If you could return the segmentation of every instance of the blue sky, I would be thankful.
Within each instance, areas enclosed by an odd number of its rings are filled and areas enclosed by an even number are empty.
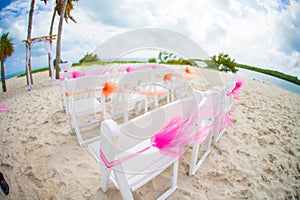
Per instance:
[[[175,31],[189,38],[198,44],[211,56],[220,52],[227,53],[238,62],[259,67],[277,70],[300,77],[300,0],[294,0],[212,0],[208,1],[200,0],[166,0],[162,1],[156,0],[122,0],[118,1],[104,0],[80,0],[76,5],[72,14],[78,23],[69,22],[64,24],[62,44],[62,59],[76,63],[86,52],[92,52],[100,45],[111,38],[125,32],[141,28],[161,28]],[[30,0],[18,0],[6,1],[0,0],[0,34],[9,32],[15,46],[15,52],[13,56],[8,58],[6,62],[6,74],[25,70],[25,46],[22,42],[27,36],[28,16]],[[33,24],[32,37],[48,35],[51,18],[55,0],[50,0],[46,6],[42,1],[36,0],[36,7]],[[38,43],[32,46],[32,68],[47,66],[47,55],[42,44]],[[57,32],[58,17],[55,23],[54,32]]]

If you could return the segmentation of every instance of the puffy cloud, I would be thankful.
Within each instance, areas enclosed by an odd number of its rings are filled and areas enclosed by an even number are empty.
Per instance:
[[[72,22],[64,23],[62,47],[62,56],[63,60],[77,61],[87,52],[92,52],[97,46],[116,35],[132,29],[150,27],[167,29],[179,32],[195,41],[205,49],[209,55],[217,54],[221,52],[226,52],[233,58],[242,63],[267,68],[275,69],[300,77],[299,65],[294,64],[299,60],[300,48],[300,3],[295,0],[286,1],[280,0],[220,0],[202,1],[188,0],[184,1],[176,0],[152,0],[138,1],[130,0],[114,1],[104,0],[98,1],[90,0],[78,1],[72,15],[78,21],[77,25]],[[0,33],[9,31],[11,35],[19,40],[26,38],[29,3],[17,0],[0,11]],[[34,17],[33,36],[48,35],[52,12],[53,4],[44,6],[43,2],[35,1],[38,3]],[[21,44],[19,50],[18,57],[25,57],[25,45]],[[57,31],[58,18],[54,31]]]

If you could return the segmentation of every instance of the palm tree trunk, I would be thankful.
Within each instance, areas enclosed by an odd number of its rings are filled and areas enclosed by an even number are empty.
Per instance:
[[[3,70],[5,70],[4,66],[4,62],[5,61],[1,60],[1,72],[2,82],[2,86],[3,92],[6,92],[7,91],[5,79],[5,71]]]
[[[29,14],[28,27],[27,40],[31,38],[32,25],[33,17],[34,10],[35,0],[31,0],[30,10]],[[31,66],[30,55],[26,55],[26,64],[27,64],[26,68],[27,84],[28,85],[34,84],[33,83],[33,82],[31,70]],[[26,54],[30,52],[31,48],[31,44],[29,42],[27,46],[26,44]],[[31,78],[28,78],[29,77]]]
[[[63,24],[64,16],[65,11],[68,0],[63,0],[63,6],[62,6],[60,14],[60,18],[58,30],[57,42],[56,51],[56,65],[55,63],[56,69],[56,79],[59,79],[60,77],[60,66],[59,68],[61,50],[61,40]]]
[[[51,36],[53,32],[53,27],[56,14],[56,7],[54,7],[54,9],[51,22],[49,34]],[[51,60],[50,55],[48,52],[48,58],[49,72],[49,76],[52,77],[51,70],[50,66],[51,66],[50,62],[52,62],[52,58]],[[52,52],[52,41],[50,38],[50,48]]]

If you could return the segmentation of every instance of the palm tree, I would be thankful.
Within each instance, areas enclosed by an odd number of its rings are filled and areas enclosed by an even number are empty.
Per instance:
[[[31,48],[31,46],[30,42],[26,42],[25,45],[26,43],[26,69],[27,85],[33,84],[33,82],[31,70],[31,62],[29,53]],[[33,16],[34,10],[35,0],[31,0],[29,16],[28,23],[27,35],[27,39],[28,41],[31,37],[32,26]],[[48,0],[40,0],[42,1],[46,4]],[[30,79],[29,78],[30,75]],[[28,81],[30,80],[30,82]]]
[[[76,21],[71,15],[71,11],[74,10],[74,6],[73,2],[77,2],[80,0],[67,0],[67,4],[65,9],[64,18],[67,23],[69,18],[70,19],[75,23],[76,23]],[[61,10],[63,5],[63,1],[61,0],[57,0],[56,3],[58,15],[61,16]]]
[[[51,36],[53,32],[53,27],[56,14],[57,10],[56,11],[56,7],[55,5],[51,21],[50,27],[49,36]],[[48,53],[48,60],[49,72],[49,76],[53,77],[51,76],[53,76],[51,73],[51,68],[50,70],[51,63],[50,63],[52,59],[50,57],[50,53]],[[52,40],[50,40],[50,48],[52,52]]]
[[[31,69],[31,64],[30,57],[29,53],[31,48],[31,44],[28,42],[26,42],[26,75],[27,85],[33,84]],[[27,40],[31,38],[32,25],[33,17],[34,10],[35,0],[31,0],[29,16],[28,23],[27,36]],[[30,79],[29,77],[30,75]]]
[[[56,79],[57,79],[61,78],[59,76],[60,69],[59,65],[61,58],[60,56],[61,52],[61,40],[63,24],[63,19],[67,20],[70,19],[76,23],[75,19],[70,15],[71,10],[73,10],[74,9],[73,2],[77,2],[79,0],[57,0],[56,3],[56,10],[59,15],[60,15],[60,19],[58,29],[57,39],[56,54],[56,60],[55,64],[56,68]]]
[[[65,12],[66,13],[64,17],[65,17],[66,23],[69,17],[75,24],[76,22],[76,20],[72,17],[70,13],[74,8],[73,2],[78,2],[78,0],[68,0],[66,7]],[[53,33],[53,27],[57,11],[61,9],[62,5],[61,0],[57,0],[59,1],[56,1],[56,6],[54,8],[52,17],[50,26],[49,35],[52,35]],[[51,75],[50,64],[50,56],[48,53],[48,58],[49,58],[48,62],[49,66],[49,76],[53,76]],[[50,40],[50,46],[52,50],[52,40]],[[60,16],[60,11],[59,14]]]
[[[6,87],[5,76],[5,72],[4,63],[7,57],[9,57],[13,54],[14,50],[14,47],[12,41],[11,43],[11,39],[8,38],[9,33],[5,33],[1,36],[0,43],[0,54],[1,68],[2,86],[3,92],[5,92],[7,91]]]

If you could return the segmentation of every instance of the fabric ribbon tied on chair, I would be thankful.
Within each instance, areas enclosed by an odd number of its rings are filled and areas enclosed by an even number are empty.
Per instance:
[[[193,142],[198,142],[200,143],[205,142],[209,133],[209,126],[197,127],[196,123],[198,112],[197,110],[192,116],[184,121],[183,122],[180,116],[175,117],[169,121],[169,123],[160,131],[151,137],[150,145],[134,153],[128,155],[119,159],[112,161],[108,161],[103,153],[100,148],[100,157],[104,165],[108,168],[120,165],[122,163],[144,152],[152,147],[156,148],[163,154],[175,158],[179,158],[184,154],[185,146]]]
[[[238,79],[234,88],[232,91],[227,93],[226,95],[228,96],[233,95],[235,99],[239,101],[241,98],[240,91],[239,91],[242,86],[243,86],[243,82],[242,79]]]

